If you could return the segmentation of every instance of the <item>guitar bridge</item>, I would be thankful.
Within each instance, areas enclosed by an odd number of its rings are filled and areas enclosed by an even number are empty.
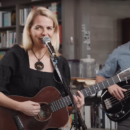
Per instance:
[[[107,110],[113,107],[112,106],[112,105],[109,99],[105,99],[104,102]]]

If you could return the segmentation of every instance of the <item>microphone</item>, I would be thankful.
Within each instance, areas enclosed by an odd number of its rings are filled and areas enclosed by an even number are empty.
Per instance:
[[[51,41],[50,37],[47,36],[43,37],[42,42],[43,40],[43,42],[47,47],[51,55],[51,60],[54,67],[62,83],[63,81],[62,80],[62,76],[61,75],[58,67],[57,66],[58,60],[57,62],[57,57],[55,53],[55,51],[51,43]]]
[[[54,56],[55,55],[55,51],[51,43],[51,41],[50,37],[47,36],[43,37],[42,42],[43,40],[43,42],[47,47],[51,55]]]

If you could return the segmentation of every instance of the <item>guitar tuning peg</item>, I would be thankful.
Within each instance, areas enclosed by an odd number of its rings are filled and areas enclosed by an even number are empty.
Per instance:
[[[128,80],[126,76],[125,78],[124,78],[127,84],[128,84]]]

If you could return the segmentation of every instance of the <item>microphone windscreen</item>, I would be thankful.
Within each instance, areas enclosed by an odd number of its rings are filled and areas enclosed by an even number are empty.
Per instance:
[[[46,36],[45,37],[44,36],[42,40],[44,44],[47,44],[48,42],[52,42],[51,41],[50,37]]]

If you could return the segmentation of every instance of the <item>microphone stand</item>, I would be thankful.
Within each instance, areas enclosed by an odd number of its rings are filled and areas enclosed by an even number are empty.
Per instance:
[[[66,91],[70,97],[72,103],[74,107],[76,114],[76,130],[78,130],[77,127],[78,122],[78,118],[80,118],[80,116],[78,116],[78,112],[77,107],[74,101],[72,93],[69,86],[68,85],[65,80],[63,76],[62,75],[62,74],[59,69],[57,65],[58,61],[57,62],[58,57],[55,55],[55,51],[52,45],[51,44],[51,39],[47,36],[45,36],[42,40],[44,44],[46,44],[47,47],[51,55],[51,58],[50,56],[53,65],[57,73],[57,75],[58,75],[60,80]]]
[[[87,127],[84,120],[82,118],[81,114],[79,110],[77,110],[78,116],[78,122],[77,126],[78,130],[80,130],[80,127],[82,127],[82,130],[87,130]],[[76,127],[74,126],[76,126],[75,119],[75,111],[72,113],[74,114],[74,118],[72,122],[72,126]],[[72,128],[72,127],[71,126],[71,128]]]
[[[58,61],[57,60],[57,56],[53,53],[52,52],[51,59],[52,63],[59,77],[62,84],[69,95],[73,105],[74,105],[75,112],[76,118],[75,117],[76,124],[75,122],[76,130],[79,130],[78,125],[79,125],[78,121],[82,122],[83,126],[82,124],[82,126],[83,130],[87,130],[87,127],[83,124],[86,124],[81,121],[83,121],[83,120],[79,113],[79,110],[78,110],[73,98],[73,96],[69,86],[67,84],[59,69],[57,65]]]

